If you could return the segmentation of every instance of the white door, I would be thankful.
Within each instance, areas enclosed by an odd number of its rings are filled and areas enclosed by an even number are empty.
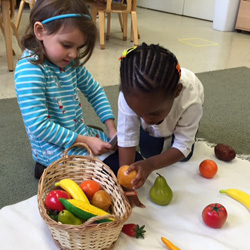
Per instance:
[[[182,15],[183,12],[183,8],[185,0],[138,0],[138,6],[156,10],[172,13]]]
[[[184,2],[183,15],[187,16],[194,17],[202,19],[209,20],[213,21],[214,14],[214,10],[215,0],[185,0]]]

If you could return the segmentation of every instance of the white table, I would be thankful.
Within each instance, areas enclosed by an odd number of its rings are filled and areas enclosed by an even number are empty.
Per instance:
[[[157,171],[164,176],[172,189],[174,194],[172,202],[167,206],[159,206],[151,202],[148,196],[149,190],[156,177],[156,173],[152,173],[145,184],[138,192],[142,202],[146,205],[146,209],[134,208],[132,214],[127,223],[135,223],[141,225],[145,224],[146,231],[145,239],[136,239],[128,237],[122,233],[116,243],[115,250],[167,249],[160,240],[161,236],[166,237],[182,250],[250,250],[250,211],[240,203],[236,201],[224,194],[219,193],[219,189],[235,188],[240,189],[246,192],[250,193],[250,162],[236,158],[231,163],[227,163],[217,160],[214,156],[213,149],[204,142],[197,142],[193,158],[188,163],[178,163],[170,167]],[[48,228],[40,216],[37,206],[36,196],[29,199],[13,205],[4,207],[0,211],[0,250],[58,250],[51,236]],[[227,221],[221,229],[213,229],[206,226],[203,222],[201,217],[201,213],[204,207],[209,204],[215,202],[220,203],[225,206],[228,212],[228,217]],[[219,169],[217,175],[212,179],[206,179],[200,176],[198,169],[199,163],[205,159],[211,159],[217,162]]]

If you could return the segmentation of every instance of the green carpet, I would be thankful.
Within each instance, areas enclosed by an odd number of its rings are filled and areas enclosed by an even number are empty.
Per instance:
[[[249,86],[250,69],[246,67],[241,67],[224,70],[221,70],[196,74],[203,84],[205,94],[204,113],[200,125],[198,136],[212,143],[224,143],[230,145],[235,149],[237,154],[243,154],[250,155],[250,145],[247,138],[250,138],[250,131],[249,126],[250,122],[249,107],[249,98],[250,84]]]
[[[236,150],[237,154],[250,154],[250,145],[247,138],[250,138],[250,131],[249,126],[250,122],[249,109],[249,93],[250,87],[249,83],[250,75],[250,69],[245,67],[214,71],[196,74],[204,85],[205,93],[204,115],[201,121],[198,137],[202,138],[211,143],[225,143],[230,145]],[[6,205],[12,204],[30,197],[36,194],[38,181],[34,177],[34,163],[31,157],[31,151],[29,143],[22,120],[16,98],[0,100],[1,109],[0,110],[0,127],[1,131],[0,152],[1,157],[0,168],[0,183],[1,191],[0,208]],[[102,125],[96,117],[90,105],[83,99],[83,104],[86,124]],[[118,86],[104,87],[115,114],[117,114],[117,108]]]

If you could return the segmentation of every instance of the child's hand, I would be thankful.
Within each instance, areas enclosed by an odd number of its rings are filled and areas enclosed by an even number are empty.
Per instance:
[[[131,189],[130,189],[123,187],[125,194],[126,195],[131,206],[132,207],[137,206],[143,208],[147,207],[146,206],[140,202],[138,195],[137,197],[137,192]],[[133,193],[132,195],[130,194]]]
[[[117,133],[117,131],[116,126],[113,119],[109,119],[105,121],[105,125],[106,125],[108,131],[109,137],[111,140]]]
[[[113,119],[110,119],[106,121],[105,124],[107,127],[109,135],[109,138],[112,139],[116,134],[117,136],[117,130]],[[117,143],[114,143],[116,144],[111,146],[113,147],[111,147],[113,151],[116,151],[118,147],[117,148]]]
[[[112,146],[108,143],[107,143],[96,137],[89,137],[78,135],[76,142],[82,142],[87,144],[90,148],[92,152],[95,156],[103,154],[109,151],[110,150]]]
[[[147,160],[142,160],[137,162],[136,162],[130,165],[129,169],[126,172],[128,175],[131,171],[136,170],[137,172],[137,173],[136,177],[132,180],[132,184],[134,184],[133,189],[139,189],[145,182],[147,178],[152,171],[150,162]]]
[[[132,208],[133,207],[138,206],[138,207],[145,208],[146,206],[140,202],[139,198],[136,194],[135,196],[131,196],[127,197]]]
[[[98,138],[94,137],[88,137],[87,142],[87,143],[90,148],[92,152],[95,156],[103,154],[107,152],[111,149],[112,146],[108,143],[105,142]]]

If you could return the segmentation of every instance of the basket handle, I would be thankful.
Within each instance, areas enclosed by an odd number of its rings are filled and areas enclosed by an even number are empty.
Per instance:
[[[117,219],[117,217],[113,215],[107,214],[108,215],[96,216],[95,216],[89,219],[85,222],[84,221],[83,228],[84,228],[96,221],[103,219],[114,218],[116,221]],[[110,222],[112,222],[111,220]]]
[[[68,151],[74,147],[81,146],[79,147],[85,148],[88,152],[92,160],[94,158],[93,154],[91,150],[87,145],[87,144],[80,142],[72,144],[69,148],[67,148],[64,152],[63,157],[66,158],[68,157]]]

